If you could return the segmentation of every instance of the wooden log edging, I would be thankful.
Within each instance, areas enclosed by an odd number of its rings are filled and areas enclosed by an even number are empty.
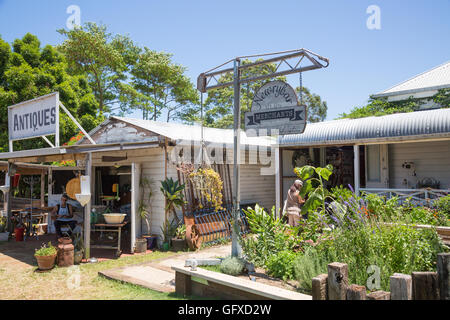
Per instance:
[[[390,277],[390,292],[380,290],[368,293],[365,286],[353,284],[349,285],[348,278],[349,272],[347,264],[338,262],[328,263],[328,274],[320,274],[312,279],[312,299],[315,300],[450,300],[450,253],[439,253],[437,259],[437,272],[412,272],[411,275],[396,273]]]

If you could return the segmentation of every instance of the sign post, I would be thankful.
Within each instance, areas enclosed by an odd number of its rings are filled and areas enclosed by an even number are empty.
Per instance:
[[[241,122],[240,93],[240,73],[239,69],[240,63],[240,59],[235,59],[234,64],[234,76],[233,74],[234,82],[234,148],[233,181],[234,185],[233,214],[232,239],[232,256],[235,257],[240,256],[241,252],[241,248],[239,243],[240,225],[240,164],[241,156],[240,158]]]
[[[241,84],[273,78],[280,76],[328,67],[330,60],[305,49],[287,51],[258,55],[238,57],[199,75],[197,81],[197,88],[200,92],[204,93],[210,90],[233,86],[234,90],[234,169],[233,177],[234,183],[232,241],[232,256],[239,256],[241,252],[239,241],[240,231],[240,137],[241,129],[240,88]],[[266,102],[265,106],[258,101],[251,112],[246,114],[246,128],[267,128],[277,130],[282,134],[303,133],[306,123],[306,107],[298,105],[297,98],[294,89],[281,81],[281,87],[272,94],[276,101],[280,96],[280,102]],[[240,72],[246,69],[274,64],[279,63],[275,71],[264,74],[242,77]],[[265,56],[276,56],[271,58],[242,65],[240,64],[241,58],[254,58]],[[285,94],[279,94],[283,88],[288,91],[296,97],[290,101],[281,101]],[[227,76],[233,74],[233,81],[223,80],[222,76]],[[233,61],[233,68],[220,68]],[[311,63],[306,66],[302,61]],[[325,64],[321,63],[317,60],[323,60]],[[270,101],[262,96],[262,100]]]

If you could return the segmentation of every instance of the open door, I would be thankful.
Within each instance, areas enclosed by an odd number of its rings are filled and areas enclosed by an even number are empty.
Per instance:
[[[388,153],[388,144],[382,144],[380,145],[368,145],[365,147],[366,163],[366,188],[389,188],[389,176]]]

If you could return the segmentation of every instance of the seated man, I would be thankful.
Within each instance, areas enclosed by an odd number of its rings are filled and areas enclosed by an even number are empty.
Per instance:
[[[67,203],[68,197],[65,193],[61,198],[61,203],[54,207],[52,214],[52,219],[55,219],[54,224],[58,237],[63,237],[61,230],[61,226],[68,225],[72,230],[76,227],[77,221],[73,220],[73,209],[71,205]]]

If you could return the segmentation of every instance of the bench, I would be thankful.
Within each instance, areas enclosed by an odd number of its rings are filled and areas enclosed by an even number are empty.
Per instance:
[[[228,275],[200,268],[193,272],[190,267],[183,267],[171,266],[175,273],[175,281],[176,293],[184,296],[188,296],[192,295],[196,296],[211,297],[225,299],[250,300],[312,300],[312,296],[307,295],[292,291]]]

